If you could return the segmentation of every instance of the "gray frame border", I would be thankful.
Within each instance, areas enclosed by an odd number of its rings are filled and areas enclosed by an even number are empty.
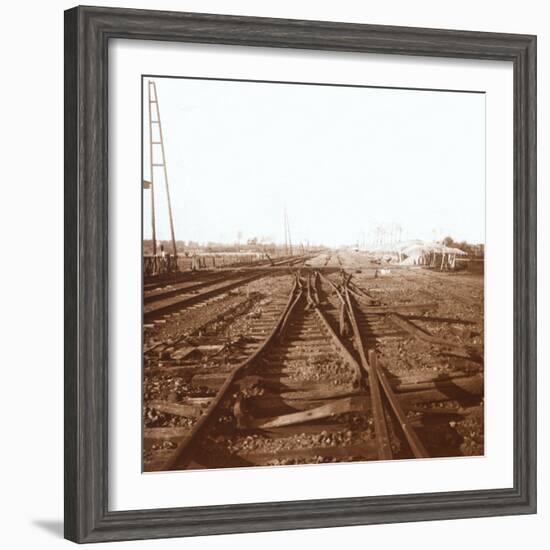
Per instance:
[[[65,537],[76,542],[92,542],[263,531],[536,513],[536,36],[356,24],[95,7],[77,7],[65,12],[65,223],[65,384]],[[514,72],[514,488],[418,494],[109,512],[107,508],[108,474],[107,348],[108,344],[108,93],[107,80],[108,42],[115,38],[430,56],[513,61]]]

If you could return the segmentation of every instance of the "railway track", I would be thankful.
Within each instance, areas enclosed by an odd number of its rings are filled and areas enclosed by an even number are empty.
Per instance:
[[[343,266],[341,258],[337,251],[333,253],[327,253],[324,262],[323,267],[328,267],[331,262],[335,263],[337,267],[341,269]]]
[[[164,369],[166,374],[187,377],[193,389],[177,402],[149,402],[146,406],[177,419],[177,426],[145,428],[145,441],[162,447],[147,469],[171,470],[236,466],[383,459],[430,456],[415,429],[415,415],[408,412],[417,401],[447,399],[442,378],[436,383],[428,377],[395,380],[386,373],[375,350],[376,336],[388,324],[399,334],[407,334],[408,328],[392,322],[400,308],[381,305],[365,291],[354,285],[345,272],[339,284],[313,271],[303,276],[297,274],[292,290],[285,300],[279,299],[263,318],[258,319],[252,331],[253,337],[239,350],[233,350],[223,364],[206,369],[193,366]],[[481,381],[465,377],[459,380],[450,378],[447,384],[478,392]],[[435,342],[440,345],[455,345],[447,342]]]
[[[195,459],[203,468],[229,464],[223,449],[223,442],[231,444],[231,434],[245,430],[247,438],[259,437],[267,431],[273,431],[271,440],[277,440],[286,427],[317,419],[324,420],[335,415],[340,408],[343,414],[367,409],[363,399],[357,399],[361,376],[360,367],[342,343],[318,307],[315,289],[309,275],[306,283],[298,275],[286,305],[267,337],[249,357],[230,372],[191,431],[180,443],[171,457],[167,460],[161,469],[179,469],[192,466]],[[294,461],[328,453],[321,448],[294,448],[277,455],[277,460],[291,456]],[[231,460],[264,465],[274,458],[270,453],[234,452]],[[222,437],[222,445],[214,453],[204,448],[204,438]],[[350,446],[348,450],[350,460],[361,456],[359,446]],[[329,437],[327,430],[320,429],[326,440],[336,435],[332,429]],[[365,445],[362,454],[371,455],[372,445]],[[239,390],[234,393],[238,375],[240,378]],[[222,421],[229,416],[233,420],[228,425]],[[337,453],[341,460],[343,452],[341,446]],[[328,446],[329,454],[336,451]],[[326,402],[331,398],[337,401]]]
[[[148,290],[144,288],[144,304],[146,304],[162,300],[186,293],[192,293],[202,288],[213,285],[220,282],[227,281],[227,275],[222,273],[218,273],[204,278],[203,280],[195,281],[185,281],[152,288]]]
[[[186,270],[178,272],[146,277],[144,281],[143,288],[145,293],[160,291],[165,287],[191,283],[197,280],[204,281],[221,277],[225,271],[236,271],[240,272],[248,270],[252,270],[273,267],[293,266],[302,260],[302,256],[297,257],[286,257],[274,259],[265,259],[246,264],[237,263],[217,266],[211,269],[198,270],[190,271]]]
[[[351,275],[342,270],[341,274],[342,282],[338,285],[328,277],[321,274],[322,279],[332,287],[332,291],[338,295],[346,294],[346,298],[339,296],[341,301],[348,302],[348,307],[354,307],[359,327],[360,334],[368,348],[375,348],[383,342],[387,344],[389,340],[402,341],[408,338],[412,338],[434,349],[451,352],[458,353],[456,357],[476,363],[483,362],[483,345],[466,344],[458,338],[451,339],[437,336],[432,334],[413,321],[425,319],[424,314],[432,312],[438,308],[439,300],[429,293],[428,297],[436,300],[422,303],[384,304],[377,298],[351,282]],[[453,320],[444,318],[439,321],[447,322]]]
[[[359,288],[351,285],[351,276],[342,270],[342,285],[338,286],[331,284],[341,303],[340,324],[340,332],[345,335],[348,331],[346,323],[350,325],[354,348],[357,352],[368,385],[378,450],[378,459],[393,459],[393,451],[389,433],[391,428],[399,427],[409,446],[410,450],[415,458],[425,458],[429,456],[411,424],[396,395],[387,376],[379,366],[378,356],[373,344],[373,336],[379,328],[374,326],[379,323],[379,314],[371,313],[371,318],[358,307],[359,300],[371,307],[380,307],[375,299],[366,292]],[[393,414],[396,421],[393,426],[389,426],[388,408]]]
[[[215,284],[205,283],[206,288],[201,287],[201,291],[184,289],[168,296],[145,303],[143,309],[144,326],[145,326],[167,317],[173,314],[177,314],[183,310],[191,306],[218,298],[231,291],[269,274],[265,272],[261,272],[232,278],[229,281],[225,280],[220,284]]]
[[[181,282],[155,287],[148,286],[144,289],[143,316],[145,326],[151,324],[196,304],[218,298],[227,293],[241,286],[245,285],[263,277],[282,273],[276,269],[291,269],[296,266],[303,266],[308,258],[308,256],[282,259],[276,262],[269,268],[249,270],[240,270],[232,273],[222,272],[205,274],[204,280],[198,280],[194,277],[185,279]]]

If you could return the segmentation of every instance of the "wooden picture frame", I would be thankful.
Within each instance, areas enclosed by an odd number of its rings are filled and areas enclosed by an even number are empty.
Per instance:
[[[76,542],[88,542],[232,533],[536,513],[536,40],[535,36],[217,15],[87,7],[77,7],[65,12],[65,442],[65,537]],[[112,512],[107,508],[108,484],[108,282],[108,44],[112,38],[377,53],[511,61],[514,68],[514,429],[514,488],[403,495]]]

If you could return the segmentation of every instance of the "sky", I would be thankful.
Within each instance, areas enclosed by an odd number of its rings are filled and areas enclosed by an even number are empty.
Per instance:
[[[233,243],[253,238],[284,243],[284,208],[289,218],[292,242],[331,246],[350,245],[374,239],[376,226],[399,224],[402,238],[432,240],[450,236],[457,241],[485,242],[485,94],[473,93],[338,86],[267,83],[175,78],[143,78],[143,179],[150,180],[148,101],[148,80],[156,81],[176,239],[185,241]],[[170,239],[163,168],[154,169],[157,239]],[[151,238],[150,190],[144,190],[144,239]],[[154,162],[160,162],[160,146],[154,145]]]

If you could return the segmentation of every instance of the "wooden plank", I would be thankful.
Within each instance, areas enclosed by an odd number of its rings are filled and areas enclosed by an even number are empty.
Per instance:
[[[248,397],[244,402],[245,409],[253,414],[257,416],[278,416],[294,412],[307,410],[315,407],[319,407],[337,399],[346,397],[361,396],[366,402],[367,406],[370,406],[370,399],[367,393],[350,393],[349,391],[334,395],[335,393],[320,395],[316,392],[293,392],[282,394],[267,393],[259,396]]]
[[[149,401],[147,406],[160,412],[184,417],[191,417],[196,418],[202,414],[202,408],[199,406],[186,404],[174,403],[166,401]]]
[[[423,403],[443,401],[471,399],[480,398],[483,394],[484,387],[482,378],[470,379],[467,384],[462,385],[459,387],[450,385],[422,391],[417,391],[406,393],[398,393],[400,402],[403,407],[410,407],[417,403]]]
[[[143,436],[144,440],[169,440],[187,437],[186,436],[190,433],[191,429],[190,427],[158,427],[156,428],[145,428],[143,431]]]
[[[412,405],[414,406],[409,407],[409,411],[417,413],[421,413],[422,415],[433,416],[447,416],[458,415],[462,416],[465,414],[461,412],[462,408],[442,407],[432,408],[428,408]]]
[[[188,346],[186,347],[182,347],[172,354],[172,358],[176,360],[181,360],[190,355],[198,349],[194,346]]]
[[[386,372],[394,389],[399,385],[414,385],[427,382],[450,380],[457,378],[465,378],[471,376],[475,376],[472,373],[465,370],[460,370],[454,371],[450,372],[438,372],[434,375],[433,372],[420,372],[420,373],[397,377],[388,371]],[[477,375],[478,374],[477,369],[475,375]]]
[[[249,376],[238,381],[239,388],[261,386],[268,390],[276,391],[278,396],[284,400],[301,400],[330,399],[358,394],[360,390],[351,384],[345,384],[337,386],[331,386],[325,382],[311,382],[307,380],[296,380],[275,376],[271,377]],[[414,398],[414,394],[430,395],[423,390],[436,390],[430,394],[436,396],[435,400],[439,401],[442,394],[446,391],[451,395],[455,395],[459,392],[464,392],[473,395],[481,395],[483,387],[483,377],[479,375],[468,376],[446,377],[441,379],[432,377],[428,378],[424,377],[420,378],[423,382],[415,383],[400,383],[399,379],[390,381],[393,390],[399,395],[400,399]],[[360,393],[366,398],[366,394]]]
[[[239,380],[239,387],[258,386],[275,391],[282,391],[289,390],[306,392],[325,392],[330,397],[334,397],[340,392],[352,392],[354,387],[352,384],[331,385],[328,381],[316,381],[295,379],[288,377],[284,377],[276,375],[270,376],[262,376],[252,375]]]
[[[202,386],[210,388],[217,389],[225,383],[229,375],[228,373],[222,373],[195,374],[191,379],[191,383],[195,386]]]
[[[246,418],[244,422],[247,428],[267,429],[304,423],[340,414],[352,412],[362,412],[368,409],[363,398],[358,396],[335,400],[328,404],[307,410],[280,416],[256,419],[250,418]]]
[[[207,368],[199,364],[198,365],[188,366],[168,366],[148,367],[144,369],[144,376],[168,376],[181,377],[185,379],[190,379],[194,376],[200,375],[209,376],[213,375],[220,376],[224,375],[228,376],[232,369],[231,369],[230,365],[221,365],[214,367]]]
[[[306,361],[310,358],[315,356],[317,354],[306,353],[304,352],[298,353],[290,351],[286,352],[282,351],[283,352],[271,353],[268,356],[272,359],[271,363],[275,363],[278,362],[283,363],[286,361]]]
[[[366,394],[361,393],[358,388],[350,384],[331,387],[324,387],[310,390],[283,392],[279,394],[281,398],[291,401],[294,400],[299,400],[332,399],[340,397],[345,397],[355,395],[364,395],[366,398]]]
[[[446,389],[458,391],[464,391],[468,392],[472,391],[480,391],[475,389],[483,387],[483,376],[479,375],[473,375],[475,376],[441,378],[441,379],[436,378],[422,382],[406,384],[397,384],[390,382],[393,390],[400,394],[411,392],[418,392],[423,390],[436,389],[442,390]]]

